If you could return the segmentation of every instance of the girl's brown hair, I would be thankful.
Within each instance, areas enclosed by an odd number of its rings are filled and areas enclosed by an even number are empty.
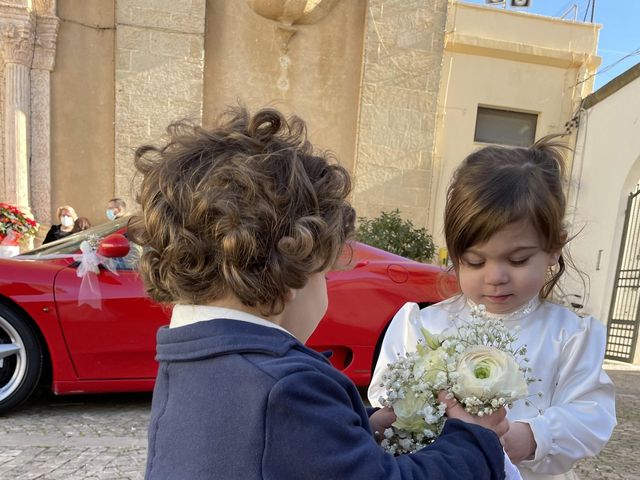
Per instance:
[[[275,109],[264,108],[251,117],[246,109],[238,107],[229,111],[219,119],[218,127],[208,131],[184,121],[171,124],[168,129],[169,140],[163,147],[141,146],[135,154],[135,166],[143,176],[137,199],[142,208],[142,215],[133,217],[129,223],[129,234],[134,241],[146,247],[139,264],[148,294],[158,302],[205,304],[230,294],[236,295],[245,305],[259,308],[264,315],[276,314],[282,311],[290,289],[299,289],[305,285],[310,274],[322,271],[334,264],[354,229],[354,212],[347,200],[351,187],[349,173],[325,153],[316,153],[307,139],[305,123],[295,116],[287,119]]]
[[[557,140],[557,134],[541,139],[529,148],[492,146],[485,147],[469,155],[457,169],[448,189],[445,211],[444,228],[447,246],[453,265],[457,269],[463,253],[470,247],[487,241],[497,232],[509,224],[522,220],[528,220],[539,234],[543,250],[547,252],[560,252],[566,242],[566,231],[563,224],[566,207],[566,201],[563,188],[565,170],[563,153],[569,148]],[[561,253],[557,266],[551,273],[541,292],[542,299],[547,297],[565,270],[565,261]]]
[[[78,217],[75,221],[73,226],[72,233],[83,231],[91,227],[91,224],[87,217]]]

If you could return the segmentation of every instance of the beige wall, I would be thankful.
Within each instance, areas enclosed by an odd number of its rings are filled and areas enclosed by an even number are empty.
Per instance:
[[[437,99],[441,72],[447,4],[447,0],[408,0],[401,2],[390,0],[369,0],[367,13],[358,139],[353,200],[358,216],[374,218],[382,211],[390,211],[398,208],[404,218],[409,218],[419,227],[425,227],[430,209],[431,179],[434,173],[433,165],[434,140],[437,122]]]
[[[595,55],[598,31],[597,26],[574,23],[472,5],[453,3],[448,13],[442,81],[440,88],[440,120],[438,127],[436,150],[436,173],[432,176],[434,213],[428,227],[439,245],[444,245],[442,213],[446,199],[446,188],[454,170],[467,155],[484,145],[474,141],[477,106],[493,107],[538,114],[536,138],[552,133],[560,133],[576,111],[584,91],[590,88],[588,81],[575,85],[593,71],[599,60]]]
[[[104,212],[107,200],[114,194],[114,0],[58,0],[57,14],[61,21],[57,42],[56,64],[51,76],[51,200],[52,216],[58,206],[64,204],[71,204],[80,215],[89,217],[94,224],[106,221]]]
[[[606,322],[609,311],[624,221],[627,198],[640,181],[640,136],[637,131],[640,124],[640,77],[636,75],[635,80],[582,113],[572,176],[572,181],[579,186],[570,199],[570,208],[574,213],[570,221],[577,235],[570,245],[575,262],[588,277],[589,287],[585,310]],[[578,292],[581,288],[581,284],[574,284],[572,288]],[[638,71],[640,67],[633,67]]]
[[[260,16],[250,9],[246,1],[228,0],[207,0],[207,20],[205,45],[204,124],[211,123],[225,106],[235,104],[239,100],[252,110],[265,105],[272,105],[289,113],[294,112],[307,121],[311,141],[317,146],[335,152],[342,164],[351,170],[353,165],[358,106],[359,102],[363,29],[367,1],[363,0],[340,0],[326,17],[314,24],[293,26],[295,33],[288,43],[288,51],[284,51],[281,46],[287,34],[277,28],[278,23]],[[286,68],[281,66],[281,62],[286,62]]]
[[[115,196],[125,198],[129,211],[135,211],[135,183],[137,179],[133,162],[134,152],[140,145],[155,141],[164,134],[167,125],[178,118],[188,117],[197,122],[201,122],[203,87],[205,10],[205,0],[118,0],[116,4],[116,47],[115,92]]]

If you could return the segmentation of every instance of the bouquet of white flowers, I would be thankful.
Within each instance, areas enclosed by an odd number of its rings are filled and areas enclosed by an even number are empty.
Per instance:
[[[500,320],[487,318],[484,305],[471,309],[471,318],[467,321],[461,321],[458,316],[453,319],[454,326],[436,335],[422,328],[424,338],[419,341],[415,352],[408,353],[389,365],[383,377],[382,387],[386,389],[386,396],[379,398],[382,405],[392,407],[397,418],[393,425],[385,431],[381,445],[389,452],[396,455],[415,452],[432,442],[439,436],[444,425],[445,405],[437,400],[439,390],[447,390],[469,413],[480,416],[490,414],[514,401],[528,396],[528,384],[536,380],[530,376],[531,369],[527,367],[526,346],[515,347],[517,339]]]

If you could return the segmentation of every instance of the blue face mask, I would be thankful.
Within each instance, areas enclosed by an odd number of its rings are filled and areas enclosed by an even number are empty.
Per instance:
[[[106,211],[106,215],[108,219],[108,220],[112,221],[116,219],[116,213],[111,209],[107,209]]]

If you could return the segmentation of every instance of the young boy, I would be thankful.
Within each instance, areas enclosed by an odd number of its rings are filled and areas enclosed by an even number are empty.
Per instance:
[[[303,346],[327,310],[326,272],[335,264],[354,228],[354,213],[346,198],[351,190],[348,172],[312,150],[303,121],[295,117],[287,120],[275,109],[263,109],[252,117],[241,107],[229,112],[211,132],[180,122],[169,127],[169,142],[162,148],[147,146],[137,149],[135,163],[142,176],[139,198],[143,214],[130,220],[129,235],[146,248],[140,263],[147,291],[154,300],[175,305],[170,325],[158,331],[157,358],[160,364],[152,403],[146,480],[253,479],[293,480],[308,479],[464,479],[503,478],[503,452],[497,435],[490,430],[455,419],[448,421],[441,437],[431,446],[416,453],[396,458],[380,449],[372,432],[385,430],[395,419],[387,408],[368,416],[355,386],[321,355]],[[453,404],[448,415],[482,423],[502,435],[507,431],[503,412],[482,419],[472,418]]]

